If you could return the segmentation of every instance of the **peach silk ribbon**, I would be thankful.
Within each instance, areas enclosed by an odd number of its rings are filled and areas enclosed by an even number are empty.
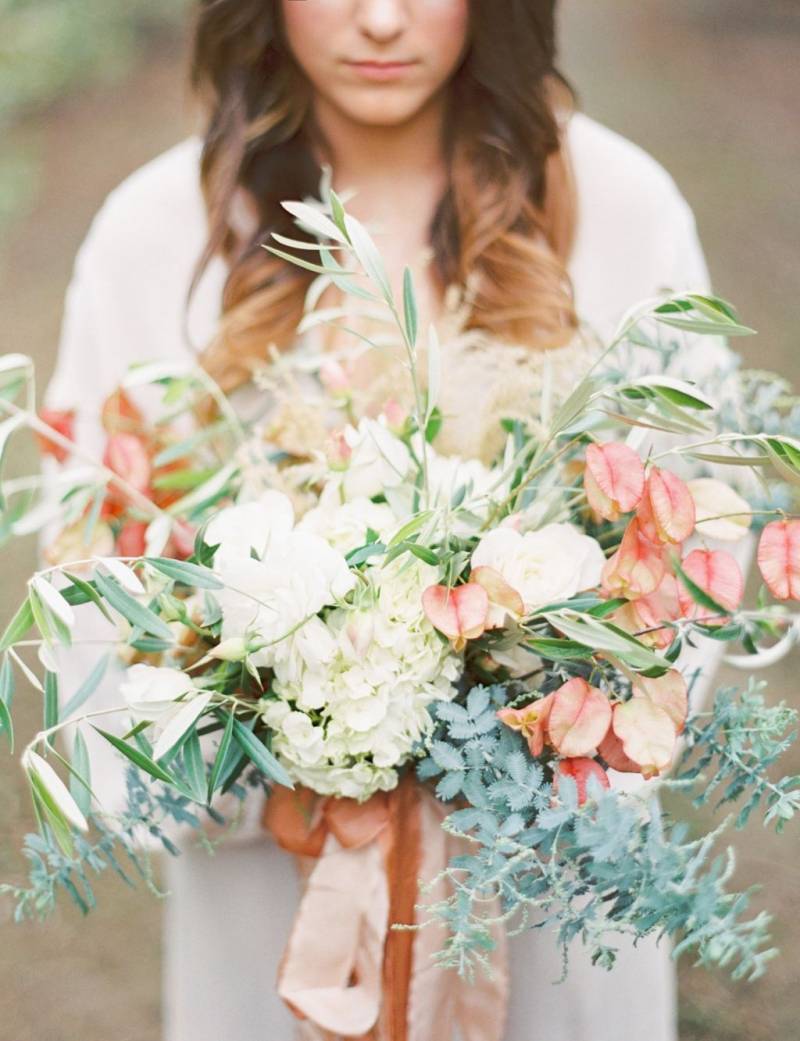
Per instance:
[[[480,971],[472,984],[435,964],[433,957],[445,941],[444,927],[434,923],[419,930],[389,928],[391,924],[414,925],[419,879],[432,880],[445,869],[451,856],[465,851],[464,841],[447,834],[440,825],[448,810],[408,773],[393,792],[376,794],[362,804],[353,799],[321,797],[307,789],[276,788],[265,804],[263,824],[281,847],[295,854],[304,883],[304,891],[278,973],[278,992],[299,1020],[301,1041],[338,1041],[342,1038],[377,1041],[449,1041],[457,1027],[461,1041],[501,1041],[504,1032],[509,980],[505,931],[500,924],[492,930],[496,946],[490,956],[490,974]],[[431,903],[444,898],[449,886],[444,878],[430,892]]]

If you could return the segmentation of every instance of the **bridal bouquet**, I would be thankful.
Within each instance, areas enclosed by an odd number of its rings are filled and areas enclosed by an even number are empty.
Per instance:
[[[43,696],[44,724],[22,752],[39,826],[25,847],[32,866],[30,888],[9,887],[21,916],[48,911],[60,886],[86,910],[92,902],[89,874],[106,866],[150,876],[138,836],[146,832],[174,849],[166,823],[222,827],[219,794],[249,799],[254,785],[267,793],[265,823],[290,850],[317,857],[365,844],[348,840],[354,819],[380,840],[399,798],[427,809],[447,843],[440,869],[399,917],[391,892],[382,913],[388,924],[446,926],[437,958],[468,975],[475,963],[493,964],[498,929],[551,922],[565,947],[579,936],[602,965],[614,963],[614,934],[667,933],[703,960],[754,976],[766,962],[766,916],[745,920],[746,895],[729,892],[730,857],[711,854],[718,832],[696,838],[666,816],[652,796],[657,787],[689,790],[698,802],[739,803],[738,824],[759,810],[780,829],[800,807],[800,782],[768,771],[789,743],[796,712],[764,702],[762,682],[718,692],[711,705],[693,704],[693,661],[721,643],[739,644],[735,664],[756,670],[791,650],[799,630],[790,602],[800,600],[800,520],[791,515],[791,488],[800,482],[800,441],[788,431],[798,410],[785,388],[773,396],[763,429],[752,428],[753,397],[779,381],[734,378],[724,402],[665,370],[633,378],[614,363],[615,351],[656,349],[665,335],[730,336],[748,332],[725,301],[691,293],[648,301],[625,317],[617,336],[567,397],[525,420],[505,420],[505,448],[492,464],[437,453],[442,354],[433,329],[422,339],[410,272],[399,304],[368,232],[329,190],[323,204],[286,202],[304,237],[279,244],[320,253],[318,265],[271,246],[271,251],[386,309],[399,331],[411,403],[391,400],[369,417],[350,414],[346,379],[324,378],[309,428],[328,415],[323,438],[312,447],[282,443],[269,416],[245,424],[204,372],[156,363],[135,368],[103,412],[108,444],[102,461],[84,457],[72,442],[70,414],[36,413],[30,360],[17,354],[0,359],[1,444],[22,427],[35,430],[46,453],[74,463],[46,477],[4,481],[3,531],[7,538],[50,524],[45,567],[30,578],[26,597],[0,640],[0,723],[11,745],[14,675],[21,672]],[[59,649],[77,639],[87,611],[106,618],[107,650],[66,706],[59,697]],[[127,808],[114,816],[93,780],[87,728],[99,732],[130,763]],[[112,654],[127,663],[116,708],[93,713],[90,702]],[[755,537],[763,586],[755,606],[744,606],[744,578],[734,545]],[[147,419],[135,396],[156,395],[163,416]],[[437,837],[427,827],[412,864],[415,874]],[[409,829],[382,848],[397,856],[414,843]],[[334,255],[341,250],[368,280],[367,290]],[[72,734],[69,753],[58,749],[61,732]],[[751,475],[777,476],[778,489]]]

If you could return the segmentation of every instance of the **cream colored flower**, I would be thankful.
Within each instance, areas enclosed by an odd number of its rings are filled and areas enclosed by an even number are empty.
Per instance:
[[[570,524],[550,524],[538,530],[522,534],[510,527],[497,528],[482,538],[472,555],[471,567],[487,566],[496,570],[521,597],[527,614],[549,603],[568,599],[580,591],[594,588],[599,584],[605,558],[600,545]],[[491,625],[502,625],[507,614],[504,608],[492,604],[489,621]]]

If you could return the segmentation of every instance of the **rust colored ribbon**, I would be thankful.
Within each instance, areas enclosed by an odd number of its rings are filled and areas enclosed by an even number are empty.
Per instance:
[[[336,1041],[340,1038],[380,1041],[448,1041],[457,1022],[463,1041],[500,1041],[503,1032],[508,983],[504,934],[497,929],[492,975],[470,985],[434,965],[431,958],[444,938],[438,926],[421,930],[390,929],[390,925],[414,925],[419,877],[432,878],[444,869],[451,855],[464,849],[440,828],[445,809],[408,774],[392,793],[378,793],[365,802],[319,796],[307,789],[275,789],[265,805],[263,824],[280,846],[295,855],[306,886],[278,973],[278,992],[301,1022],[304,1041]]]

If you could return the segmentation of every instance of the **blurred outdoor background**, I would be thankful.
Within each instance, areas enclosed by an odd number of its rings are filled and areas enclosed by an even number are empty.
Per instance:
[[[584,110],[642,145],[667,166],[695,211],[717,292],[736,303],[744,320],[761,334],[741,344],[748,365],[780,370],[799,384],[798,339],[800,320],[800,4],[795,0],[563,0],[563,67],[577,88]],[[4,351],[23,351],[36,357],[42,382],[51,371],[67,281],[78,245],[103,197],[132,170],[184,136],[192,126],[185,82],[187,2],[178,0],[0,0],[0,321]],[[159,1041],[159,903],[143,891],[131,892],[111,878],[99,886],[100,908],[86,922],[65,902],[46,925],[12,925],[9,905],[0,906],[0,1041]],[[783,952],[764,979],[750,985],[681,965],[681,1041],[789,1041],[800,1036],[800,937],[796,917],[800,870],[796,829],[779,839],[756,824],[736,836],[739,888],[761,880],[766,893],[756,903],[775,912],[774,939]],[[33,818],[16,763],[2,747],[0,759],[0,880],[20,879],[23,867],[17,849]],[[4,625],[34,565],[33,541],[0,554],[0,625]],[[773,672],[773,697],[800,704],[794,661]],[[36,694],[19,692],[30,706],[23,721],[32,731],[41,716]]]

